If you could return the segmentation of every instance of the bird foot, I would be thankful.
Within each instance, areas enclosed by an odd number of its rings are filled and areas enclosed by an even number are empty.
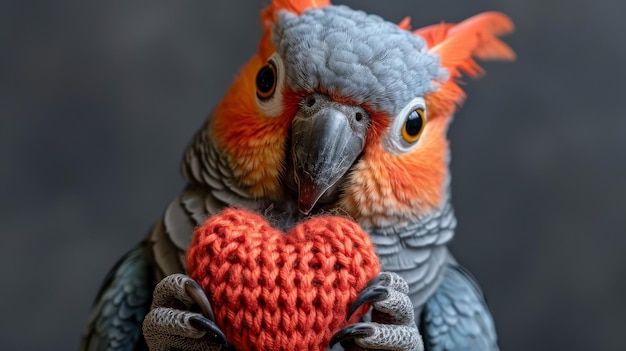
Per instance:
[[[331,339],[330,346],[340,343],[343,348],[348,351],[367,350],[423,351],[423,342],[415,323],[414,316],[414,307],[408,296],[408,285],[402,277],[392,272],[382,272],[375,278],[362,290],[349,310],[348,319],[359,307],[368,302],[372,303],[371,322],[362,322],[346,326],[335,334]]]
[[[194,351],[222,351],[230,348],[223,333],[214,322],[214,315],[210,304],[204,292],[197,282],[183,274],[173,274],[165,278],[155,287],[151,309],[144,319],[143,326],[143,332],[150,351],[167,351],[171,350]]]

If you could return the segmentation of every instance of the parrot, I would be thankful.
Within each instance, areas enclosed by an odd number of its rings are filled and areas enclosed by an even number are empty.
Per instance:
[[[212,307],[198,283],[188,276],[185,258],[195,228],[227,207],[245,208],[262,214],[277,228],[287,229],[313,215],[336,212],[352,219],[371,237],[382,271],[358,295],[350,311],[370,303],[370,312],[356,323],[345,326],[332,336],[327,350],[362,350],[499,351],[494,321],[478,282],[454,257],[448,248],[457,225],[451,201],[450,148],[446,133],[454,114],[467,96],[460,86],[463,77],[477,78],[485,73],[476,60],[514,60],[515,52],[499,38],[513,31],[513,22],[501,12],[483,12],[457,24],[443,22],[412,30],[409,17],[397,24],[343,5],[332,5],[329,0],[272,0],[261,13],[262,36],[256,54],[249,60],[194,137],[183,156],[184,189],[171,202],[144,240],[120,259],[106,277],[92,307],[81,341],[80,351],[127,350],[230,350],[234,349],[215,323]]]

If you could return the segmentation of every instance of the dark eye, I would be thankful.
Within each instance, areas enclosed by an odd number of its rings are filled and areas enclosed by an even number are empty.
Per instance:
[[[402,135],[404,140],[409,143],[413,143],[417,141],[420,137],[426,123],[424,111],[422,108],[417,108],[419,109],[414,110],[409,114],[405,123],[402,130]]]
[[[270,61],[260,69],[257,75],[256,80],[256,91],[258,99],[267,99],[271,97],[274,93],[276,89],[277,83],[277,74],[275,65]]]

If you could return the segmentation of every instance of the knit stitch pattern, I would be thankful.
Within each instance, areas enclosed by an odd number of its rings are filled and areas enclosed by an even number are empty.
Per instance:
[[[226,209],[220,214],[209,217],[203,225],[197,228],[187,255],[190,276],[203,287],[213,307],[217,324],[236,348],[241,351],[298,350],[325,350],[332,335],[346,324],[347,311],[358,294],[381,269],[370,237],[354,222],[346,218],[330,216],[314,217],[299,224],[286,234],[274,228],[260,215],[242,209]],[[362,307],[349,322],[355,322],[366,310]]]

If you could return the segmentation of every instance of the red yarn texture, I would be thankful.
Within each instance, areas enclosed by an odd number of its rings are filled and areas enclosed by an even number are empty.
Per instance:
[[[226,209],[220,214],[209,217],[205,223],[196,229],[193,241],[187,255],[190,276],[202,286],[213,306],[217,324],[236,348],[241,351],[272,350],[296,351],[305,350],[325,350],[332,335],[346,324],[347,311],[357,295],[379,271],[379,262],[369,236],[355,223],[345,218],[329,216],[314,217],[298,225],[286,234],[270,226],[264,218],[249,211],[237,209]],[[351,322],[360,316],[356,313]]]

